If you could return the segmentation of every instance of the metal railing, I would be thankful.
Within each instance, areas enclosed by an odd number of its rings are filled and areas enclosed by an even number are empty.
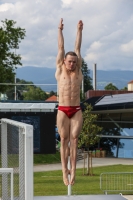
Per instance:
[[[13,191],[14,197],[15,199],[24,200],[33,200],[33,126],[31,125],[9,119],[2,118],[1,121],[1,160],[2,168],[9,168],[9,167],[13,168],[14,181],[13,184]],[[2,190],[3,200],[6,200],[7,192],[6,188],[7,184],[7,179],[3,177],[2,182]]]
[[[2,176],[2,180],[0,182],[2,185],[1,184],[0,188],[2,188],[2,192],[1,190],[0,194],[1,192],[0,196],[2,200],[7,199],[13,200],[14,199],[13,196],[13,168],[0,168],[0,175]],[[1,176],[0,178],[1,180]]]
[[[109,192],[114,192],[112,191],[116,192],[119,191],[117,192],[133,191],[133,172],[110,172],[108,173],[102,173],[100,176],[100,188],[106,195]]]

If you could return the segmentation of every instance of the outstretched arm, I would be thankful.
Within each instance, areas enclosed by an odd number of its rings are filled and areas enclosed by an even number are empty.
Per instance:
[[[81,19],[78,23],[77,28],[77,33],[75,45],[75,53],[77,54],[78,58],[78,66],[81,67],[82,61],[81,55],[80,52],[81,47],[82,37],[83,23]]]
[[[56,60],[56,63],[57,67],[61,67],[63,63],[64,59],[64,53],[65,55],[64,50],[64,39],[62,31],[63,31],[63,19],[61,18],[58,28],[58,52]]]

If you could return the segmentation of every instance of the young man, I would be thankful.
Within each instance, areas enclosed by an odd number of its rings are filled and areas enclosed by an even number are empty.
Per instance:
[[[56,62],[57,67],[55,75],[56,78],[58,83],[59,97],[59,102],[57,118],[57,125],[61,140],[61,150],[60,148],[62,165],[63,179],[64,183],[66,186],[70,184],[73,185],[75,180],[76,163],[77,155],[77,151],[78,137],[80,133],[82,126],[82,112],[80,106],[80,87],[82,80],[82,74],[81,70],[82,60],[80,53],[81,43],[82,37],[83,23],[81,20],[78,22],[77,29],[77,33],[74,52],[68,52],[65,56],[64,45],[64,39],[62,31],[63,31],[63,19],[61,19],[58,28],[58,53],[57,57]],[[68,157],[70,154],[70,169],[69,171],[67,165],[68,163]],[[68,177],[69,173],[71,178],[69,183]]]

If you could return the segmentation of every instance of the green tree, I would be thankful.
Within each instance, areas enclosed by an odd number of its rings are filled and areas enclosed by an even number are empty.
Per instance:
[[[27,92],[23,92],[23,96],[24,98],[22,99],[27,100],[41,100],[45,101],[48,97],[48,94],[47,96],[46,92],[43,91],[40,87],[32,86],[28,86],[28,91]]]
[[[111,83],[107,84],[104,88],[106,90],[118,90],[118,88],[114,85]]]
[[[112,153],[112,149],[115,149],[118,144],[119,148],[123,148],[124,147],[124,143],[120,142],[121,140],[117,138],[114,138],[110,137],[111,136],[118,135],[116,136],[121,136],[121,128],[116,126],[114,127],[110,127],[113,125],[109,124],[108,124],[106,128],[105,125],[100,134],[106,136],[108,136],[108,137],[104,137],[100,139],[100,145],[102,148],[102,149],[106,150],[106,151],[108,154],[108,156],[115,156],[113,152]]]
[[[96,144],[99,140],[98,133],[103,129],[100,127],[95,123],[98,117],[98,115],[94,114],[91,113],[92,109],[92,106],[86,103],[83,105],[85,106],[85,110],[83,112],[83,124],[81,132],[79,136],[78,145],[79,149],[80,148],[84,145],[84,147],[88,148],[88,149],[92,146]]]
[[[51,92],[48,94],[48,97],[50,97],[54,95],[55,95],[56,97],[57,93],[53,91],[49,91]]]
[[[28,91],[28,86],[26,85],[22,85],[25,84],[32,84],[34,83],[30,81],[26,81],[22,79],[22,80],[18,78],[17,77],[16,82],[18,84],[23,84],[21,85],[17,85],[16,87],[17,92],[16,90],[16,96],[17,98],[15,99],[19,100],[23,100],[23,93],[24,91]],[[8,89],[7,88],[6,94],[8,98],[8,100],[14,100],[15,92],[14,85],[12,88]]]
[[[98,117],[98,115],[94,114],[91,113],[92,109],[91,105],[90,105],[86,103],[84,103],[83,120],[83,124],[81,132],[79,136],[78,145],[79,149],[80,148],[84,147],[89,150],[90,148],[91,147],[92,147],[99,142],[100,138],[100,137],[97,136],[98,134],[102,129],[102,127],[99,127],[96,123],[96,121]],[[92,175],[92,166],[90,166],[90,156],[89,159],[88,166],[89,172],[88,170],[88,175]]]
[[[15,95],[15,91],[14,88],[12,88],[8,90],[7,89],[6,94],[8,98],[7,100],[14,100]],[[19,100],[23,100],[23,96],[21,92],[22,91],[16,90],[16,99]]]
[[[55,95],[57,94],[53,91],[52,91],[48,94],[39,87],[35,86],[33,82],[29,81],[26,81],[22,79],[17,78],[16,81],[17,84],[21,84],[16,86],[17,91],[16,92],[17,100],[43,100],[43,101],[47,99],[49,97],[53,95]],[[15,93],[14,87],[9,89],[6,92],[6,94],[8,98],[8,100],[14,100],[14,94],[15,96],[14,92]],[[29,85],[26,84],[33,84],[33,86]]]
[[[28,90],[28,85],[26,85],[26,84],[35,84],[31,81],[26,81],[22,79],[17,78],[16,81],[16,83],[21,84],[22,84],[17,86],[17,89],[21,91],[26,90]],[[25,84],[24,86],[23,84]]]
[[[21,41],[25,36],[25,29],[23,29],[19,27],[15,27],[16,22],[12,20],[9,20],[5,19],[5,21],[2,21],[2,25],[0,28],[0,83],[10,83],[14,82],[14,78],[15,70],[16,65],[22,65],[21,61],[21,57],[20,55],[15,53],[15,49],[17,49],[19,48],[19,44]],[[0,85],[0,92],[5,92],[9,86],[4,86]]]
[[[92,82],[92,78],[90,76],[90,71],[87,66],[87,64],[84,60],[83,58],[82,60],[82,68],[81,68],[84,78],[84,92],[87,92],[89,90],[93,90]]]
[[[126,86],[120,90],[126,90],[127,92],[128,88]]]

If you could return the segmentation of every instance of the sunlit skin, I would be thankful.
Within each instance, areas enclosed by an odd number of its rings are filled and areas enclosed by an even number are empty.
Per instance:
[[[59,106],[79,106],[80,104],[80,88],[82,80],[82,76],[81,67],[82,59],[80,53],[80,51],[82,35],[83,24],[81,20],[79,22],[77,26],[77,33],[75,45],[75,51],[76,55],[70,55],[68,54],[65,58],[64,49],[64,38],[62,32],[64,26],[63,23],[63,19],[61,19],[58,28],[58,53],[56,61],[57,68],[56,71],[55,76],[57,80],[58,85],[59,99]],[[61,158],[63,177],[63,181],[66,186],[70,184],[73,185],[75,182],[76,160],[77,160],[77,151],[78,137],[80,133],[82,126],[82,112],[83,111],[79,110],[70,118],[63,112],[59,110],[58,109],[57,118],[57,125],[61,140],[61,149],[60,147]],[[70,170],[68,170],[68,157],[70,154]],[[68,179],[68,178],[68,174],[70,174],[70,183]],[[70,147],[68,147],[69,141],[70,143]]]
[[[77,57],[75,56],[68,55],[66,58],[65,60],[64,58],[64,62],[67,70],[70,72],[74,71],[76,68],[77,61]]]

